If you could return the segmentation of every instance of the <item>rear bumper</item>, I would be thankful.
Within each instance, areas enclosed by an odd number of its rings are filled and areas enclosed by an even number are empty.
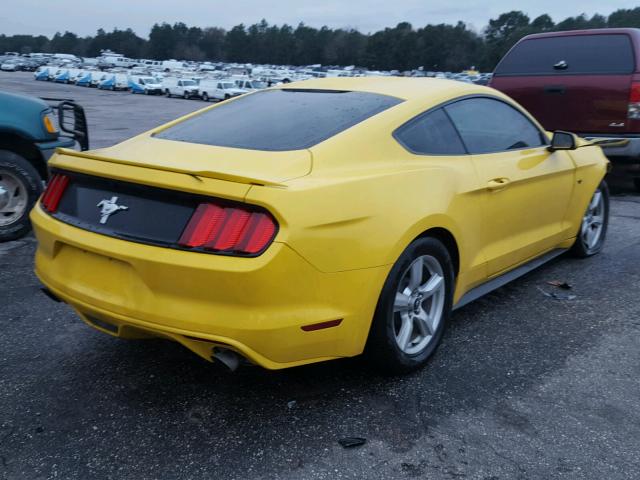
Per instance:
[[[581,135],[588,140],[593,139],[607,139],[618,140],[623,139],[628,140],[628,144],[623,147],[609,147],[603,146],[603,153],[615,163],[630,164],[640,164],[640,135],[627,135],[629,136],[621,135],[589,134]]]
[[[265,368],[276,369],[358,354],[363,350],[379,293],[389,268],[383,267],[328,274],[318,271],[285,244],[275,243],[261,256],[254,258],[237,258],[181,251],[129,242],[86,231],[57,221],[36,206],[31,217],[38,243],[35,266],[36,272],[43,284],[75,309],[86,322],[105,333],[127,338],[153,335],[176,340],[204,358],[211,360],[211,351],[217,344],[233,349]],[[343,320],[337,327],[305,332],[301,327],[338,319]]]

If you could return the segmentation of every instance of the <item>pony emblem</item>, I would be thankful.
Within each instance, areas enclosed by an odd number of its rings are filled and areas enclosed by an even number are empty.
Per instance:
[[[115,196],[110,199],[104,199],[100,201],[97,205],[98,208],[101,208],[100,212],[101,216],[100,220],[100,224],[106,224],[110,216],[115,213],[122,210],[128,210],[128,207],[124,205],[117,205],[118,196]]]

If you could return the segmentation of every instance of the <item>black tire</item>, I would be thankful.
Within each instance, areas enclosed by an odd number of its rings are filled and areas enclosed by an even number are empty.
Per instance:
[[[23,157],[13,152],[6,150],[0,150],[0,176],[3,170],[7,171],[21,183],[21,188],[25,189],[28,195],[27,204],[23,214],[8,225],[0,225],[0,242],[12,240],[19,238],[27,234],[31,229],[31,225],[29,219],[29,213],[42,192],[42,179],[34,166],[27,160]]]
[[[437,239],[430,237],[425,237],[416,240],[410,244],[393,266],[386,280],[378,301],[365,349],[365,358],[385,374],[404,374],[424,366],[439,344],[451,314],[455,275],[451,257],[446,247]],[[394,303],[399,284],[407,270],[414,260],[425,255],[436,258],[442,269],[445,284],[444,304],[440,321],[429,343],[419,352],[413,355],[409,355],[400,349],[396,340]]]
[[[144,93],[145,95],[149,95],[150,93],[148,89],[144,89]]]
[[[187,100],[190,98],[190,94],[186,91],[184,91],[183,93],[183,97],[186,101]]]
[[[209,101],[209,97],[207,93],[208,92],[203,92],[201,97],[203,101],[207,102]]]
[[[225,94],[224,99],[225,100],[227,100],[231,98],[229,94]]]
[[[167,98],[171,98],[171,94],[169,90],[167,88],[165,91],[165,95]]]
[[[581,258],[586,258],[594,255],[600,252],[604,245],[608,228],[610,204],[610,196],[608,187],[605,181],[603,180],[598,187],[596,191],[600,191],[602,194],[603,205],[604,209],[602,227],[599,239],[595,245],[589,246],[582,237],[582,220],[576,236],[576,240],[571,249],[571,253],[575,256]]]

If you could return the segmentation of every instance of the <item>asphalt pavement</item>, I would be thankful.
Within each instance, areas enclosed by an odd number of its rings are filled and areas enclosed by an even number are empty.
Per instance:
[[[162,340],[126,341],[107,336],[84,325],[67,305],[54,303],[41,293],[33,271],[34,237],[0,245],[0,479],[378,479],[640,479],[640,196],[623,189],[612,199],[612,215],[606,246],[602,254],[582,261],[565,255],[519,280],[455,312],[441,346],[426,369],[404,377],[386,378],[372,372],[357,358],[274,372],[250,366],[231,374],[200,359],[177,344]],[[205,105],[201,101],[159,98],[36,82],[29,75],[0,72],[0,89],[37,95],[72,97],[86,107],[94,147],[106,146]],[[367,439],[364,445],[346,450],[338,441],[353,436]],[[571,283],[570,295],[547,283],[556,280]],[[551,298],[544,293],[565,293],[565,299]]]

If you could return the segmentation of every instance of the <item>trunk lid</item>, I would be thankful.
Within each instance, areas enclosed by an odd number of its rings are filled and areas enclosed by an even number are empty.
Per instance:
[[[58,203],[52,208],[43,201],[40,205],[55,218],[70,225],[104,235],[146,244],[183,249],[179,240],[196,209],[202,204],[214,204],[226,211],[250,208],[244,203],[247,192],[254,185],[284,188],[287,180],[305,175],[311,170],[311,155],[308,150],[285,152],[266,152],[207,146],[174,141],[155,139],[143,136],[106,149],[83,152],[63,150],[54,156],[49,164],[53,175],[48,187],[53,191],[64,184],[55,195]],[[261,207],[252,206],[252,211],[259,211]]]

